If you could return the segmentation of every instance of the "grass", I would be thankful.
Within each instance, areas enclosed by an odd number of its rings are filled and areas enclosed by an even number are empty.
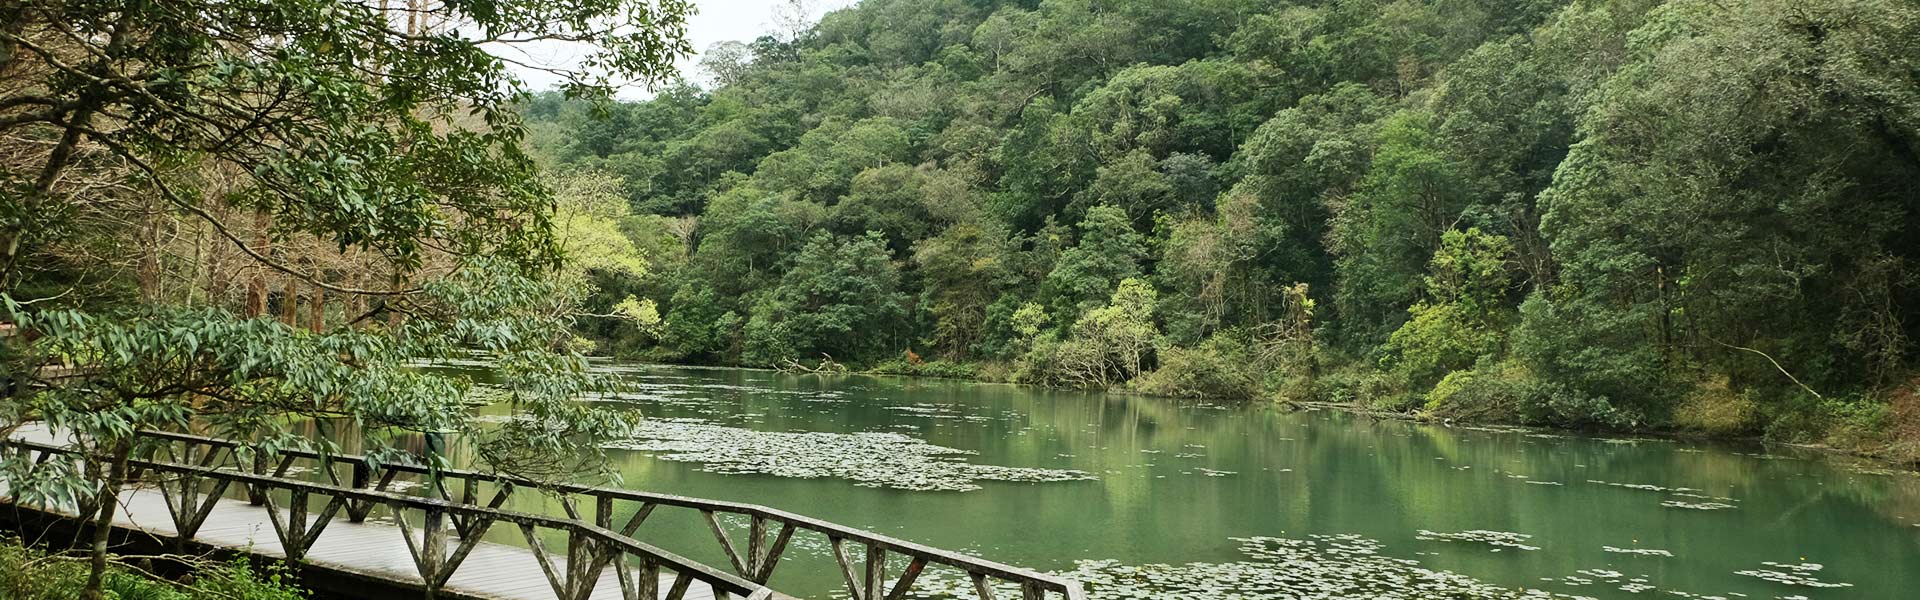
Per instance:
[[[189,577],[174,581],[155,576],[114,557],[104,580],[105,598],[120,600],[306,600],[308,593],[292,584],[290,577],[279,566],[259,569],[244,561],[200,563]],[[83,554],[54,553],[27,546],[16,538],[0,538],[0,597],[9,600],[79,600],[89,575],[88,562]]]

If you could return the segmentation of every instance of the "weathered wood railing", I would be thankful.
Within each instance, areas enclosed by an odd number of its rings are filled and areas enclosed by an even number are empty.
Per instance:
[[[147,437],[168,442],[155,451],[170,454],[173,460],[130,459],[130,472],[143,482],[158,487],[167,504],[178,540],[191,540],[232,483],[245,486],[254,502],[263,506],[288,560],[301,560],[343,508],[351,521],[359,522],[380,506],[390,511],[420,575],[428,598],[434,597],[494,523],[517,525],[559,600],[587,600],[607,567],[614,568],[622,597],[628,600],[681,600],[695,581],[710,586],[717,598],[743,597],[747,600],[770,600],[774,593],[762,583],[751,582],[582,520],[498,509],[499,499],[488,506],[397,493],[377,487],[352,487],[284,478],[287,468],[298,453],[284,454],[273,476],[220,466],[232,462],[234,444],[219,440],[158,434]],[[16,452],[25,452],[36,467],[58,456],[78,456],[71,448],[15,439],[6,442]],[[565,562],[557,566],[540,538],[541,529],[565,532],[568,540]],[[323,508],[310,520],[309,499],[326,498]],[[663,595],[660,587],[663,569],[675,576]],[[283,490],[289,497],[283,508],[274,496]],[[420,514],[418,532],[408,517]],[[329,463],[347,457],[316,457]],[[171,452],[175,445],[185,446],[182,452]],[[637,569],[627,557],[638,558]]]
[[[963,572],[980,600],[997,600],[996,587],[1018,588],[1021,600],[1046,600],[1051,593],[1065,600],[1084,600],[1084,593],[1076,581],[969,556],[755,504],[729,502],[631,490],[572,484],[543,484],[519,478],[457,469],[435,469],[420,465],[387,463],[376,469],[362,456],[286,450],[273,457],[257,456],[251,465],[254,475],[282,478],[296,465],[317,470],[334,485],[342,485],[336,465],[350,465],[350,488],[385,492],[393,488],[398,477],[406,476],[448,505],[475,506],[497,509],[519,488],[537,488],[556,496],[571,521],[591,523],[592,529],[629,537],[660,507],[698,511],[714,535],[716,543],[736,576],[759,586],[768,582],[796,534],[824,536],[852,600],[897,600],[907,597],[925,569],[935,564]],[[142,432],[142,438],[165,442],[158,451],[171,452],[176,461],[212,463],[214,453],[223,450],[230,456],[237,445],[229,440],[169,432]],[[908,562],[895,578],[888,574],[888,554],[902,555]],[[746,532],[729,532],[721,519],[723,515],[746,519]],[[364,518],[368,505],[349,502],[343,507],[354,522]],[[474,525],[466,517],[452,518],[455,531],[465,536]],[[616,528],[616,510],[632,510],[631,516]],[[582,515],[582,504],[591,504],[592,515]],[[251,494],[257,504],[263,500],[258,492]],[[744,544],[734,541],[744,533]]]

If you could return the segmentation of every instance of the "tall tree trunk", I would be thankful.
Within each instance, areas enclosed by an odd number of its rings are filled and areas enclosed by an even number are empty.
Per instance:
[[[119,493],[125,482],[128,461],[131,451],[131,443],[126,441],[116,442],[111,452],[107,478],[94,501],[96,514],[91,535],[89,578],[81,596],[86,600],[101,600],[105,598],[103,586],[111,531]]]
[[[253,274],[248,283],[245,317],[256,318],[266,314],[267,306],[267,296],[266,267],[262,265],[254,265]],[[269,256],[271,249],[271,239],[269,232],[271,217],[266,210],[257,210],[254,216],[254,226],[256,233],[253,250],[262,256]]]
[[[297,320],[297,314],[299,301],[298,294],[298,288],[299,280],[290,276],[286,280],[282,297],[279,308],[281,321],[291,327],[299,327],[300,325]]]
[[[205,291],[207,298],[207,305],[216,308],[224,307],[225,293],[227,286],[227,280],[221,272],[223,265],[223,247],[216,241],[212,244],[207,244],[204,250],[204,266],[206,274]],[[205,238],[205,232],[203,228],[200,233],[201,238]]]
[[[326,291],[316,284],[311,291],[311,299],[309,319],[309,328],[316,333],[325,330]]]
[[[138,280],[141,298],[145,303],[156,303],[160,298],[160,259],[159,242],[160,220],[156,213],[149,212],[143,219],[142,229],[140,233],[141,253],[138,270]]]
[[[388,309],[386,313],[387,325],[390,330],[398,330],[402,324],[402,313],[392,309],[397,296],[386,296],[381,300]],[[390,282],[397,288],[404,284],[406,280],[399,268],[395,266]]]
[[[348,295],[345,300],[343,312],[346,325],[351,328],[362,328],[369,324],[365,321],[353,322],[353,320],[358,319],[368,311],[368,303],[363,295]]]

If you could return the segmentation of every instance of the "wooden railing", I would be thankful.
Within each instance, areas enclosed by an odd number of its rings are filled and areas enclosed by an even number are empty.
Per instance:
[[[179,540],[191,541],[231,484],[240,483],[265,510],[288,560],[301,560],[343,508],[356,523],[381,506],[390,511],[420,575],[428,599],[435,597],[493,524],[506,523],[520,528],[558,600],[587,600],[607,567],[614,567],[622,597],[628,600],[681,600],[695,581],[710,586],[717,598],[743,597],[747,600],[770,600],[774,593],[765,586],[682,557],[599,526],[575,520],[474,505],[362,487],[347,487],[219,468],[222,450],[231,455],[232,445],[189,441],[182,463],[141,458],[128,461],[131,474],[160,488]],[[72,448],[11,439],[6,443],[38,466],[57,456],[78,456]],[[540,530],[563,531],[569,539],[565,562],[558,566],[540,539]],[[309,499],[325,498],[325,505],[310,522]],[[663,595],[660,588],[663,570],[675,576]],[[285,491],[290,499],[284,508],[274,499],[275,491]],[[408,517],[420,514],[418,532]],[[194,447],[206,448],[195,458]],[[638,558],[637,569],[627,558]],[[454,525],[451,537],[445,528]]]
[[[714,590],[758,598],[797,534],[824,537],[852,600],[897,600],[908,597],[924,570],[935,564],[964,573],[979,600],[998,600],[996,588],[1017,589],[1021,600],[1046,600],[1051,595],[1067,600],[1085,600],[1077,581],[1024,569],[758,505],[586,485],[541,483],[514,477],[472,471],[390,463],[375,467],[362,456],[285,450],[274,456],[256,455],[245,475],[212,467],[234,457],[238,445],[233,441],[187,434],[148,431],[140,433],[152,455],[167,454],[169,461],[142,460],[138,467],[167,464],[173,473],[186,468],[193,476],[244,483],[254,504],[272,503],[268,489],[305,489],[289,506],[304,515],[306,497],[324,489],[332,499],[323,510],[319,525],[343,508],[351,521],[360,522],[375,505],[393,505],[392,498],[409,498],[446,516],[461,540],[477,539],[489,524],[503,520],[521,524],[535,555],[540,556],[558,595],[564,600],[584,599],[609,559],[595,553],[631,554],[642,558],[642,569],[664,567],[703,582],[721,575],[729,578]],[[661,507],[699,512],[732,570],[730,576],[630,538]],[[590,573],[553,574],[533,527],[562,529],[569,532],[568,556],[594,556],[594,561],[568,560],[568,566],[591,564]],[[505,501],[521,488],[537,489],[557,497],[567,519],[499,510]],[[284,477],[295,466],[316,470],[331,484],[314,487]],[[396,480],[424,486],[433,499],[392,494]],[[904,568],[894,578],[887,572],[890,553],[908,559]],[[721,516],[746,520],[745,532],[729,531]],[[318,526],[310,532],[282,533],[283,540],[318,535]],[[616,527],[615,514],[630,509],[631,515]],[[336,467],[350,465],[344,485]],[[623,587],[630,580],[626,571],[618,571]],[[182,494],[194,486],[184,482],[177,485]],[[422,577],[427,578],[429,561],[422,561]],[[583,514],[583,505],[591,505],[591,515]],[[429,519],[427,528],[441,526]]]

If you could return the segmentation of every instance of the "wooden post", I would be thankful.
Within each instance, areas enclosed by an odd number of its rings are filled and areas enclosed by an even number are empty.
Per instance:
[[[247,485],[247,491],[249,503],[254,506],[261,506],[266,500],[266,491],[262,486],[254,485]],[[265,452],[260,452],[256,450],[253,454],[252,474],[257,475],[266,475],[266,458]]]
[[[876,544],[868,544],[866,551],[865,597],[871,600],[879,600],[885,595],[885,582],[886,562],[885,549]]]
[[[1028,581],[1022,583],[1022,592],[1023,600],[1044,600],[1045,592],[1038,582]]]
[[[368,465],[363,460],[352,462],[351,487],[355,489],[367,489],[370,482],[370,474]],[[349,503],[348,510],[349,522],[356,523],[362,523],[370,511],[371,505],[358,501]]]

